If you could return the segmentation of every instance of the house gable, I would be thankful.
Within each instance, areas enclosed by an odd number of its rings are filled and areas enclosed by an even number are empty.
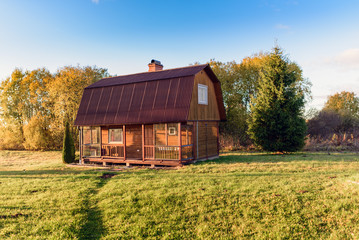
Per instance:
[[[211,120],[220,121],[221,119],[219,110],[219,106],[218,99],[214,83],[205,70],[203,70],[195,75],[193,88],[192,92],[192,96],[189,113],[188,119],[189,121],[204,120]],[[199,88],[203,88],[203,86],[207,86],[207,104],[203,104],[199,103]]]

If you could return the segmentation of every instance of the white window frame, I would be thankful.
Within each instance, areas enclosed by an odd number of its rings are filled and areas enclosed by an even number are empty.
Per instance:
[[[199,84],[198,85],[198,104],[208,105],[208,87],[207,85]],[[201,90],[205,92],[205,99],[201,99],[200,96],[202,96],[201,91]]]
[[[108,141],[109,143],[118,144],[123,144],[123,129],[121,128],[109,128],[108,131]],[[116,129],[121,130],[122,134],[122,141],[111,141],[111,130],[118,130]]]
[[[168,127],[168,135],[173,136],[177,135],[177,132],[175,127]]]

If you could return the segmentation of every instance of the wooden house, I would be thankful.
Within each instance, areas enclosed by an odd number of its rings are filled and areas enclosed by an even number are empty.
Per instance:
[[[80,131],[80,161],[84,163],[93,162],[112,163],[141,164],[175,166],[192,162],[197,160],[218,157],[219,153],[218,129],[219,122],[226,119],[220,83],[208,64],[185,67],[165,70],[159,61],[152,60],[149,66],[149,72],[105,78],[85,88],[75,122]]]

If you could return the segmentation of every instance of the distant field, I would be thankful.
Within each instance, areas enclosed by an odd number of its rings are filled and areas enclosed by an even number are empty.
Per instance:
[[[106,171],[84,167],[67,167],[61,163],[61,152],[0,151],[0,239],[140,239],[144,238],[157,239],[284,239],[359,239],[359,155],[352,153],[331,154],[317,153],[301,153],[290,155],[275,155],[255,153],[233,153],[223,154],[219,160],[199,163],[172,170],[133,168],[112,172],[116,176],[105,178],[100,178]]]

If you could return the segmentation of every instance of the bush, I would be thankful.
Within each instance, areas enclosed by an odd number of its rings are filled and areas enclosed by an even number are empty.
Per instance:
[[[64,164],[65,163],[73,163],[75,160],[75,150],[74,141],[71,134],[69,124],[67,121],[66,124],[63,142],[63,155],[62,155]]]
[[[24,140],[23,146],[28,150],[44,150],[48,149],[52,147],[52,141],[50,132],[48,128],[48,120],[44,117],[39,114],[30,119],[29,124],[25,125],[23,129],[25,141]]]
[[[23,134],[20,126],[12,125],[8,125],[6,126],[1,126],[0,129],[0,149],[7,150],[22,150],[23,148],[23,144],[22,146],[23,140]]]

